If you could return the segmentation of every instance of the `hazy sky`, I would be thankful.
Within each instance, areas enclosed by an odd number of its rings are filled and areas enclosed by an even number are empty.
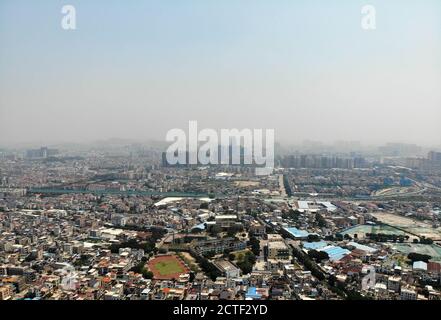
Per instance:
[[[369,143],[402,141],[441,146],[441,0],[385,0],[369,1],[347,0],[221,0],[158,0],[154,1],[128,0],[40,0],[0,0],[0,145],[31,141],[53,142],[58,141],[80,142],[113,137],[164,140],[167,129],[176,128],[187,129],[189,120],[198,120],[200,128],[275,128],[276,141],[295,142],[307,139],[328,142],[335,140],[359,140]],[[367,32],[361,28],[361,7],[366,4],[375,5],[377,12],[377,30]],[[77,31],[66,31],[61,28],[61,7],[66,4],[75,5],[77,12]]]

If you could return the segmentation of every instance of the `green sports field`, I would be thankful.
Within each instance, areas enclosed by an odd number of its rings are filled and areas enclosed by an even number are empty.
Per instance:
[[[178,278],[182,274],[190,272],[188,268],[184,262],[180,260],[177,256],[173,255],[166,255],[164,256],[159,256],[151,260],[148,264],[150,271],[152,271],[155,279],[167,279]]]
[[[174,260],[170,260],[166,261],[161,261],[154,264],[154,268],[158,270],[158,272],[162,275],[166,275],[184,272],[184,270],[178,261]]]

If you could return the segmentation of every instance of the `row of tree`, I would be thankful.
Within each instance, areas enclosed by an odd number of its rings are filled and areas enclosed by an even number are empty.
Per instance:
[[[152,252],[156,253],[158,249],[155,246],[155,242],[151,241],[153,240],[147,241],[142,241],[142,242],[135,239],[130,239],[130,240],[120,243],[115,243],[110,245],[110,249],[112,253],[118,253],[120,248],[125,248],[138,249],[136,250],[142,249],[146,253]]]
[[[297,210],[289,209],[289,211],[287,212],[283,212],[282,214],[282,218],[284,219],[288,219],[296,221],[300,219],[299,218],[301,214],[301,212]]]
[[[413,252],[410,252],[407,257],[411,260],[412,263],[416,261],[423,261],[427,263],[432,257],[429,255],[421,254]]]
[[[311,274],[319,280],[322,281],[326,278],[324,273],[320,270],[316,263],[307,255],[300,250],[294,247],[292,252],[294,257],[297,258],[298,261],[304,265],[307,270],[311,271]]]
[[[199,266],[207,276],[211,278],[214,281],[217,277],[222,276],[220,272],[208,259],[203,256],[195,254],[192,254]]]
[[[398,242],[403,243],[404,241],[409,239],[409,236],[405,235],[388,234],[380,233],[366,233],[366,237],[373,241],[378,242]]]
[[[293,193],[292,194],[292,190],[289,182],[288,177],[285,173],[283,176],[283,182],[286,193],[289,197],[291,197]]]
[[[257,256],[260,255],[260,242],[255,236],[251,235],[249,240],[247,244],[247,245],[251,247],[251,252],[252,250],[253,254]]]

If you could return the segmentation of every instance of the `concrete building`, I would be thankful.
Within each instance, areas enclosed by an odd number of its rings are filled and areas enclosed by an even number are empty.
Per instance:
[[[223,260],[218,260],[214,262],[214,264],[225,277],[230,278],[235,278],[239,277],[241,272],[239,268],[234,265],[229,261],[228,260],[222,259]]]
[[[417,300],[417,298],[418,296],[416,291],[412,289],[403,288],[401,291],[400,296],[401,300]]]
[[[284,260],[289,259],[290,252],[288,247],[284,242],[280,241],[272,241],[274,242],[269,242],[267,246],[268,248],[268,259],[280,259]]]

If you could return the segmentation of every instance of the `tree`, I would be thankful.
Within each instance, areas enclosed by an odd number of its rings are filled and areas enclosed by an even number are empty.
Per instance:
[[[237,233],[243,230],[243,226],[233,225],[229,227],[227,231],[227,235],[230,237],[232,237],[236,235],[236,233]]]
[[[335,275],[331,274],[328,279],[328,282],[331,287],[335,286],[337,280]]]
[[[214,257],[216,253],[214,252],[216,251],[209,251],[205,253],[204,252],[204,257],[208,259],[210,259]]]
[[[321,228],[326,227],[326,221],[320,213],[318,213],[315,215],[315,219],[317,223],[317,225]]]
[[[363,296],[360,292],[353,290],[346,290],[347,300],[371,300],[371,298]]]
[[[201,202],[200,209],[208,209],[209,206],[208,202],[203,202],[202,204]]]
[[[237,263],[237,264],[241,270],[242,270],[243,274],[249,274],[252,270],[253,265],[249,261],[245,260]]]
[[[131,239],[125,242],[124,242],[117,244],[112,244],[110,247],[111,252],[114,253],[118,253],[120,248],[142,249],[146,252],[150,252],[155,250],[155,242],[153,242],[157,240],[152,240],[153,238],[146,242],[140,242],[135,239]]]
[[[248,251],[244,254],[239,254],[238,257],[236,264],[241,269],[243,274],[247,274],[251,272],[252,272],[253,265],[256,263],[256,256],[250,251]]]
[[[320,262],[323,260],[327,260],[329,259],[329,255],[325,252],[314,250],[309,250],[308,252],[308,256],[312,259],[318,262]]]
[[[292,196],[292,191],[291,187],[289,183],[288,177],[285,173],[283,176],[283,182],[285,190],[289,198],[290,197]]]
[[[287,219],[298,220],[300,215],[301,215],[301,212],[297,210],[289,209],[289,211],[287,212],[282,213],[282,217],[283,219]]]
[[[139,263],[130,269],[130,271],[132,271],[136,273],[143,273],[145,264],[145,262],[141,262]]]
[[[255,255],[259,255],[260,253],[260,242],[256,237],[252,236],[251,235],[250,239],[247,244],[250,246],[251,246],[251,250],[254,254]]]
[[[320,237],[318,235],[314,234],[309,234],[307,238],[308,242],[318,242],[320,241]]]
[[[245,256],[246,256],[246,258],[250,263],[255,264],[257,260],[256,257],[256,255],[255,254],[251,252],[247,252]]]
[[[346,240],[352,240],[352,238],[349,234],[345,234],[343,238]]]
[[[324,274],[319,268],[315,262],[307,255],[303,253],[303,251],[296,249],[298,248],[293,248],[292,252],[294,257],[301,263],[305,266],[306,270],[312,271],[311,272],[311,274],[319,280],[322,281],[326,278]]]
[[[221,275],[220,271],[207,259],[202,256],[198,255],[193,255],[200,267],[207,275],[209,277],[213,280],[214,280],[219,276]]]
[[[214,226],[211,226],[209,231],[210,235],[214,237],[218,236],[218,235],[221,231],[221,227],[217,225],[212,225]]]
[[[142,273],[143,278],[148,279],[152,279],[154,275],[152,272],[145,269],[144,269]]]
[[[432,257],[429,255],[421,254],[413,252],[412,252],[408,254],[408,260],[409,258],[412,262],[419,261],[423,261],[427,263]]]
[[[25,260],[26,262],[30,262],[36,260],[36,256],[32,254],[30,254],[26,256]]]
[[[433,240],[431,238],[427,238],[423,236],[422,238],[421,236],[420,243],[423,244],[433,244]]]

